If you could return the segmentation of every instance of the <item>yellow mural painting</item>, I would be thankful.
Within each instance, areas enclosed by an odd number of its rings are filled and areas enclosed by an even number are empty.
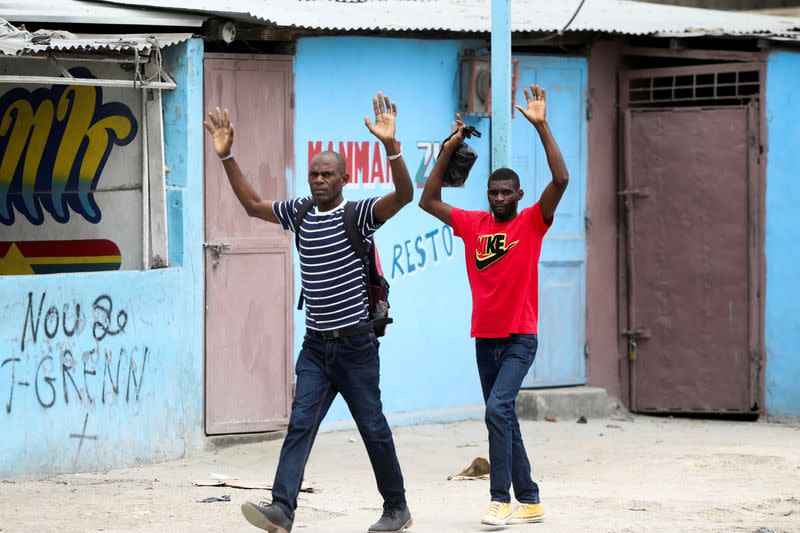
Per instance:
[[[98,223],[102,215],[93,197],[104,167],[113,148],[129,144],[136,136],[138,124],[130,109],[121,102],[103,102],[102,87],[69,85],[65,86],[55,85],[49,88],[31,91],[21,88],[13,89],[0,96],[0,223],[13,226],[16,210],[34,224],[42,224],[47,212],[59,223],[68,222],[71,211],[79,214],[92,223]],[[80,68],[70,71],[77,77],[91,77],[87,69]]]

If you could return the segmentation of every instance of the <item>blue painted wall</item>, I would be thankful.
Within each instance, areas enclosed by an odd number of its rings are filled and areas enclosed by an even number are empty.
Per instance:
[[[427,418],[478,416],[482,413],[482,399],[474,361],[474,343],[469,337],[471,299],[467,283],[462,242],[445,225],[416,206],[425,181],[415,188],[415,200],[376,232],[376,242],[386,278],[391,285],[391,315],[396,319],[381,342],[381,379],[385,412],[394,414],[393,422],[415,422]],[[296,114],[295,118],[296,196],[309,193],[307,182],[309,143],[321,142],[324,150],[330,140],[337,151],[340,143],[368,143],[370,179],[375,162],[375,140],[363,123],[366,115],[373,117],[372,98],[380,90],[391,97],[398,105],[397,134],[413,181],[419,173],[426,177],[432,168],[431,151],[438,153],[440,142],[448,136],[457,108],[455,88],[459,51],[470,43],[451,40],[447,41],[346,37],[300,39],[295,64]],[[443,198],[455,205],[474,209],[485,208],[485,180],[489,173],[488,119],[469,121],[484,133],[482,139],[467,142],[480,154],[466,187],[444,191]],[[345,197],[351,200],[387,194],[391,184],[364,183],[359,175],[358,182],[345,188]],[[332,422],[350,419],[344,401],[337,398],[326,420],[329,428]],[[295,354],[299,353],[305,322],[303,312],[295,312]],[[385,173],[386,157],[381,146],[377,163]],[[415,412],[404,419],[401,413]]]
[[[349,200],[382,195],[391,190],[391,183],[381,183],[387,164],[380,146],[376,163],[374,139],[364,125],[364,115],[373,115],[371,99],[380,89],[398,104],[398,137],[415,186],[415,200],[377,232],[376,241],[385,274],[391,285],[391,313],[396,321],[381,340],[381,373],[384,408],[393,424],[482,416],[483,406],[474,358],[474,342],[470,337],[471,298],[466,275],[462,240],[452,236],[451,229],[417,207],[423,184],[433,165],[431,153],[438,153],[440,143],[448,134],[458,106],[456,90],[459,51],[485,46],[482,42],[345,37],[302,38],[298,44],[295,63],[296,114],[295,119],[296,178],[293,189],[296,196],[308,195],[307,177],[309,152],[327,149],[354,153],[355,167],[368,169],[366,181],[359,175],[344,191]],[[486,184],[490,169],[489,119],[473,117],[465,120],[482,131],[484,137],[467,141],[480,155],[465,187],[443,191],[444,200],[465,209],[487,209]],[[336,400],[324,427],[331,428],[350,425],[349,414],[343,400]],[[579,80],[585,80],[585,61],[550,57],[545,67],[558,67],[579,72]],[[299,353],[304,327],[304,313],[295,312],[295,354]],[[534,204],[541,191],[535,189],[524,198],[522,207]],[[584,206],[582,185],[575,187],[576,202]],[[575,144],[575,157],[583,157],[584,148]],[[572,112],[579,114],[583,108],[580,102]],[[517,101],[524,101],[519,87]],[[582,207],[579,213],[582,237]],[[296,287],[300,285],[296,267]],[[535,139],[529,130],[529,143]]]
[[[797,311],[797,303],[800,299],[800,219],[798,215],[800,192],[798,145],[800,141],[800,124],[796,112],[800,107],[800,94],[795,90],[800,82],[800,53],[788,52],[774,52],[769,55],[767,73],[766,98],[767,142],[765,248],[766,268],[765,333],[766,363],[765,390],[767,412],[774,416],[800,416],[800,358],[797,353],[800,346],[800,315]]]
[[[170,259],[180,266],[144,272],[128,271],[80,274],[0,277],[0,424],[0,478],[105,468],[178,457],[202,437],[202,248],[202,40],[192,40],[164,51],[168,70],[174,74],[179,89],[165,94],[166,163],[169,168]]]

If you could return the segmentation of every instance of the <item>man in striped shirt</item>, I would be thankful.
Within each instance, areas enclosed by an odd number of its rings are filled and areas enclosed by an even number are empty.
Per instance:
[[[368,319],[368,301],[362,262],[352,248],[344,232],[344,199],[332,209],[323,211],[314,200],[314,205],[304,217],[299,233],[299,257],[307,328],[316,332],[326,332],[354,327]],[[372,235],[382,224],[376,219],[374,213],[378,198],[370,198],[356,202],[356,219],[364,244],[364,250],[369,248]],[[309,197],[281,202],[274,202],[273,207],[282,227],[296,233],[295,220],[300,207]],[[331,161],[338,166],[345,165],[338,153],[329,152]]]
[[[242,512],[251,524],[270,532],[287,533],[291,531],[299,492],[309,454],[320,424],[337,393],[342,393],[364,441],[384,504],[382,517],[369,528],[369,532],[401,532],[413,523],[406,503],[404,484],[390,428],[383,414],[380,396],[378,344],[369,321],[366,276],[360,259],[350,245],[345,232],[343,188],[350,178],[342,155],[329,151],[320,153],[310,161],[308,178],[313,205],[297,228],[296,213],[306,198],[275,202],[262,199],[244,177],[231,152],[234,132],[228,113],[217,108],[204,125],[213,137],[215,151],[222,161],[233,190],[249,216],[275,223],[299,235],[299,254],[307,330],[296,366],[296,387],[289,427],[281,452],[272,492],[272,503],[243,503]],[[395,138],[397,106],[379,92],[373,103],[375,123],[365,118],[366,127],[385,145],[396,189],[380,198],[370,198],[356,203],[356,222],[364,243],[369,247],[374,232],[413,199],[413,185]]]

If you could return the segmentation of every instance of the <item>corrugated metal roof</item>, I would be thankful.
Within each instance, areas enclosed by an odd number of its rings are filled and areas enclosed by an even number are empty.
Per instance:
[[[160,11],[138,7],[132,7],[77,0],[0,0],[0,17],[12,23],[29,22],[50,23],[113,24],[177,27],[200,27],[208,16],[195,14],[184,11]]]
[[[111,51],[115,50],[147,52],[155,48],[162,48],[182,42],[192,37],[192,33],[174,33],[150,35],[125,34],[112,36],[108,35],[74,34],[63,31],[48,31],[42,30],[32,33],[15,27],[0,18],[0,54],[10,55],[34,54],[39,52],[56,51]]]
[[[274,24],[278,26],[320,30],[353,31],[360,30],[490,32],[490,0],[365,0],[360,2],[324,0],[191,0],[103,0],[118,4],[198,11],[226,17],[250,19]],[[583,8],[569,27],[569,31],[587,31],[636,35],[672,36],[677,35],[723,35],[767,37],[780,36],[800,40],[800,19],[645,3],[626,0],[586,0]],[[552,32],[560,30],[572,16],[581,0],[512,0],[512,30],[519,32]]]

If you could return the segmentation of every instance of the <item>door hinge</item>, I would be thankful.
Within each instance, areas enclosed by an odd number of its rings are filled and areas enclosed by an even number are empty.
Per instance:
[[[590,212],[586,211],[588,212],[585,212],[584,219],[585,229],[589,229],[591,225],[592,221],[592,218]]]

